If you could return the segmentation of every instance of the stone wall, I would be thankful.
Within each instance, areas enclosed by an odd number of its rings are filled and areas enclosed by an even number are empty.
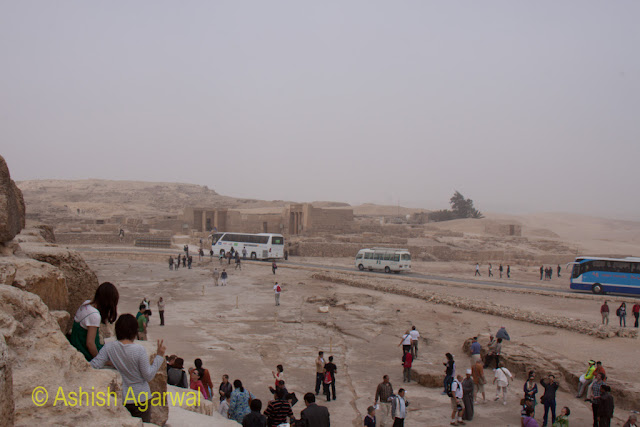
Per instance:
[[[25,227],[25,205],[22,193],[10,176],[8,167],[4,158],[0,155],[0,244],[11,240]]]

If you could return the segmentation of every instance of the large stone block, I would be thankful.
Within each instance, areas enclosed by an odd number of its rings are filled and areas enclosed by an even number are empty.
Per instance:
[[[0,244],[11,240],[25,227],[25,205],[22,193],[13,180],[11,180],[8,167],[4,158],[0,155]]]
[[[1,334],[0,336],[0,418],[5,426],[10,427],[14,425],[14,409],[13,388],[11,364],[9,358],[9,351],[4,338]]]
[[[97,277],[84,260],[77,252],[51,244],[23,243],[21,246],[22,253],[28,257],[57,267],[63,274],[66,280],[69,298],[66,309],[70,314],[72,318],[81,304],[86,300],[92,299],[99,284]]]

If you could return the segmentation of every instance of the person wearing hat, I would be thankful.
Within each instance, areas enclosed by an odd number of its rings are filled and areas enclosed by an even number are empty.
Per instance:
[[[588,388],[594,378],[596,367],[596,362],[593,360],[589,360],[589,366],[585,374],[580,377],[580,381],[578,393],[576,396],[577,398],[581,398],[584,393]]]
[[[474,414],[474,401],[473,397],[474,393],[474,384],[472,376],[472,369],[467,369],[465,378],[462,382],[463,397],[464,411],[463,416],[463,420],[468,421],[472,421]]]

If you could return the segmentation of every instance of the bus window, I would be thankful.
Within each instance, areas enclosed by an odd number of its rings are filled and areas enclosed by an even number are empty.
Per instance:
[[[366,260],[370,260],[373,259],[373,254],[369,252],[365,253],[365,258]]]
[[[392,256],[392,254],[386,253],[384,255],[384,260],[388,261],[391,260]]]
[[[222,235],[222,233],[216,233],[212,235],[212,244],[215,245],[218,241]]]
[[[631,273],[638,274],[640,274],[640,263],[631,263]]]
[[[581,274],[580,269],[581,271],[581,265],[579,264],[575,264],[573,265],[572,274],[572,278],[576,278]]]
[[[358,253],[356,257],[356,259],[361,259],[363,258],[363,254],[362,253]]]
[[[624,262],[613,262],[613,267],[612,271],[619,273],[630,273],[631,268],[630,267],[630,263]]]
[[[272,244],[276,245],[283,245],[283,238],[279,236],[272,236]]]
[[[373,259],[376,260],[380,260],[380,255],[382,255],[378,253],[374,253],[374,255]]]
[[[401,260],[402,259],[403,261],[407,261],[411,260],[411,255],[409,254],[402,254]]]
[[[393,261],[397,262],[400,261],[400,255],[398,254],[394,254],[393,259]]]

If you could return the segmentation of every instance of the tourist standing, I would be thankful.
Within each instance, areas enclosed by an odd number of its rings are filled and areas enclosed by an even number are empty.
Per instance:
[[[210,373],[208,369],[203,368],[203,363],[201,359],[197,358],[194,362],[195,368],[200,374],[200,379],[207,393],[207,399],[212,400],[213,396],[213,384],[211,378]]]
[[[595,379],[592,383],[591,388],[591,402],[593,418],[593,423],[594,427],[598,427],[599,413],[599,408],[601,392],[601,388],[604,384],[604,376],[602,373],[598,372]]]
[[[181,257],[179,253],[176,259],[177,259],[177,261],[175,265],[175,270],[177,271],[179,269],[181,262]]]
[[[493,357],[495,361],[495,365],[497,369],[498,368],[500,363],[501,350],[502,344],[502,338],[498,338],[494,347],[494,353]]]
[[[276,272],[276,271],[278,267],[275,260],[272,263],[272,272],[275,276]]]
[[[609,321],[609,314],[610,310],[607,301],[604,301],[604,302],[600,309],[601,314],[602,318],[602,324],[604,325],[608,325]]]
[[[411,350],[414,361],[417,357],[418,353],[418,341],[420,337],[420,333],[417,331],[415,326],[412,326],[412,330],[410,331],[411,339]]]
[[[540,269],[540,279],[542,282],[543,278],[543,274],[546,272],[543,266],[541,266]]]
[[[611,419],[613,417],[614,409],[614,401],[613,397],[610,393],[611,389],[608,385],[602,385],[601,390],[599,410],[599,427],[610,427]]]
[[[255,399],[254,395],[244,388],[240,380],[236,379],[233,384],[234,388],[233,392],[231,394],[231,399],[229,407],[229,418],[235,420],[240,423],[242,423],[243,418],[251,412],[249,405],[249,400]]]
[[[411,375],[412,359],[413,361],[412,355],[410,351],[405,350],[402,358],[403,374],[403,382],[410,382],[411,380]]]
[[[262,408],[262,404],[261,400],[257,399],[252,399],[249,405],[250,412],[244,416],[241,423],[243,427],[267,427],[268,422],[266,416],[260,413]]]
[[[326,381],[327,378],[325,374],[325,393],[327,396],[327,401],[331,400],[330,399],[330,395],[333,394],[333,400],[336,400],[336,379],[335,375],[337,371],[337,366],[333,362],[333,356],[329,356],[329,361],[324,367],[324,372],[330,374],[330,382],[328,385]],[[329,391],[329,385],[331,389],[331,394]]]
[[[495,401],[499,400],[500,396],[500,392],[502,392],[503,404],[506,405],[507,403],[507,392],[509,384],[509,379],[513,380],[513,376],[507,368],[505,368],[503,363],[499,363],[498,368],[494,370],[494,378],[493,383],[496,384],[496,394]]]
[[[170,256],[169,259],[169,269],[172,270],[173,270],[174,260],[172,256]]]
[[[626,327],[626,305],[623,301],[617,310],[616,309],[616,314],[619,318],[619,321],[620,327]]]
[[[165,303],[163,299],[163,297],[160,297],[157,304],[160,318],[160,326],[164,326],[164,317]]]
[[[450,385],[453,380],[455,376],[455,363],[453,355],[450,352],[445,354],[447,360],[442,364],[446,366],[445,367],[444,392],[441,394],[448,394],[450,389]]]
[[[276,390],[275,399],[269,402],[264,414],[267,417],[268,425],[275,426],[286,423],[288,418],[292,423],[294,418],[290,402],[286,398],[285,390],[281,388]]]
[[[228,273],[227,273],[225,269],[223,269],[221,275],[220,274],[221,280],[221,286],[226,286],[227,284]]]
[[[320,406],[315,403],[315,396],[311,393],[306,393],[304,396],[304,400],[306,408],[301,411],[301,420],[302,426],[317,427],[330,427],[330,415],[328,410],[325,406]]]
[[[79,307],[74,316],[72,329],[69,338],[70,344],[83,354],[86,360],[90,361],[97,356],[102,346],[100,342],[98,330],[101,324],[113,323],[117,317],[117,307],[119,299],[119,294],[115,285],[109,282],[103,282],[96,290],[93,300],[87,300]]]
[[[364,423],[364,427],[376,427],[376,410],[374,406],[369,406],[367,409],[367,414],[364,419],[363,421]]]
[[[561,274],[561,269],[560,265],[557,265],[557,277],[559,278],[561,277],[560,272]]]
[[[492,265],[493,264],[489,263],[488,270],[488,277],[493,277],[492,269]]]
[[[535,407],[537,403],[536,399],[536,395],[538,391],[537,385],[533,375],[529,375],[528,379],[525,383],[523,387],[525,405],[527,401],[531,402],[531,406],[534,410],[535,415]]]
[[[636,302],[633,307],[632,310],[633,315],[635,319],[634,327],[638,328],[639,327],[640,315],[640,303]]]
[[[220,275],[220,274],[217,268],[214,268],[212,275],[214,283],[214,286],[218,286],[218,282]]]
[[[508,265],[507,268],[507,278],[510,278],[511,268],[510,270],[510,265]]]
[[[184,366],[184,360],[181,358],[176,358],[173,363],[168,369],[167,374],[167,384],[183,388],[188,388],[188,383],[186,374],[183,368]]]
[[[552,425],[556,419],[556,393],[558,389],[559,385],[555,380],[555,376],[550,373],[546,379],[543,378],[540,383],[544,388],[545,390],[541,400],[544,406],[543,427],[547,426],[548,416],[549,410],[551,410],[552,420],[551,418]]]
[[[196,390],[200,392],[204,398],[208,400],[209,396],[202,382],[202,377],[201,372],[195,369],[189,369],[190,380],[189,387],[192,390]]]
[[[150,313],[150,311],[149,310],[145,310],[143,314],[137,318],[138,328],[138,340],[145,341],[147,340],[147,330]],[[142,304],[141,307],[145,307]]]
[[[456,378],[454,378],[451,385],[450,400],[452,411],[451,420],[450,424],[453,425],[465,424],[462,418],[463,406],[462,400],[463,398],[463,391],[461,382],[462,378],[459,374]]]
[[[390,396],[392,407],[391,406],[392,417],[394,421],[393,427],[403,427],[407,414],[407,407],[409,404],[405,397],[405,390],[402,388],[400,388],[397,395]]]
[[[242,256],[244,260],[246,260],[247,254],[247,252],[246,247],[243,247],[242,252]]]
[[[472,360],[472,363],[474,363],[481,360],[481,346],[479,342],[477,337],[473,337],[472,342],[470,348]]]
[[[380,422],[380,427],[391,427],[391,403],[389,399],[393,396],[393,389],[392,385],[389,381],[388,375],[383,375],[383,382],[378,385],[375,393],[374,406],[380,404],[378,415]]]
[[[324,372],[325,361],[323,357],[323,351],[319,351],[318,356],[315,361],[316,371],[316,376],[315,395],[319,395],[320,390],[320,386],[322,385],[324,378]]]
[[[499,264],[499,277],[502,278],[503,274],[503,268],[502,264]]]
[[[466,372],[466,376],[462,383],[463,398],[464,410],[463,419],[466,421],[472,421],[474,414],[474,401],[473,397],[474,393],[474,383],[472,377],[472,370],[467,368]]]
[[[187,256],[186,255],[182,257],[182,266],[185,267],[186,267],[187,260]]]
[[[476,276],[481,276],[480,272],[480,268],[479,263],[476,263],[475,270],[474,278]]]
[[[162,340],[157,341],[157,351],[152,363],[149,363],[149,357],[145,348],[134,342],[137,330],[136,318],[130,314],[124,314],[119,317],[115,325],[115,329],[117,341],[107,342],[96,357],[92,359],[90,363],[93,368],[98,369],[103,368],[109,361],[122,376],[122,394],[125,406],[132,416],[140,418],[145,422],[151,422],[151,415],[150,406],[146,403],[151,393],[149,383],[154,377],[164,361],[165,347]]]
[[[483,363],[479,360],[472,366],[472,374],[475,390],[475,403],[479,402],[478,401],[478,393],[482,393],[483,402],[485,402],[486,398],[484,386],[486,384],[486,380],[484,374]]]
[[[193,259],[191,255],[189,255],[188,258],[188,269],[191,269],[192,265]]]
[[[275,305],[278,306],[280,305],[280,295],[282,291],[281,286],[276,282],[273,288],[274,289],[275,301]]]

